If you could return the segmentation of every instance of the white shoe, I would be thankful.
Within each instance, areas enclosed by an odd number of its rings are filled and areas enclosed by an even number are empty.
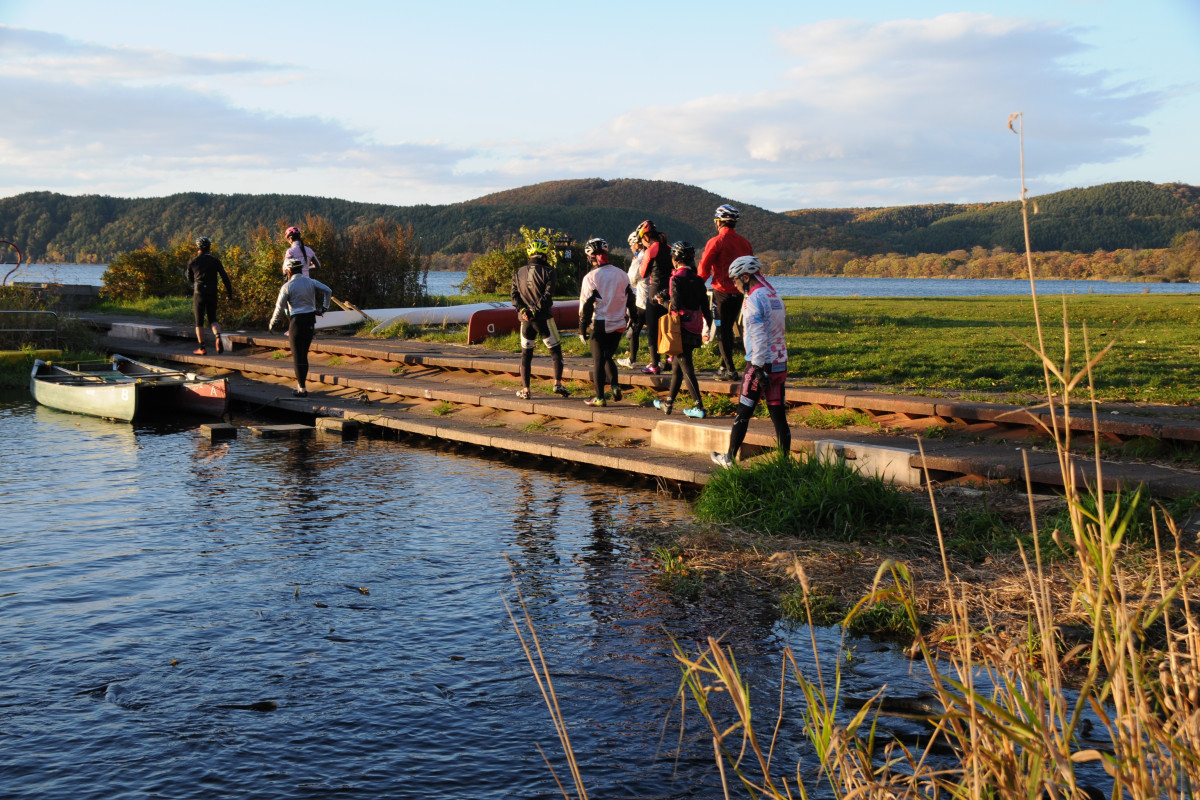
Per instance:
[[[632,368],[635,364],[628,358],[620,358],[616,359],[616,363],[620,366],[626,368]]]
[[[727,454],[714,451],[711,454],[711,460],[719,466],[726,468],[732,466],[732,461]]]

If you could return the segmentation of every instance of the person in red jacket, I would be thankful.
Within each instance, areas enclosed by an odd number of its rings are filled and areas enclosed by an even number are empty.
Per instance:
[[[698,276],[706,280],[711,278],[712,301],[719,351],[722,363],[716,374],[716,378],[734,381],[739,379],[733,359],[733,327],[740,314],[743,296],[729,276],[728,271],[730,264],[739,257],[753,255],[753,249],[750,243],[735,230],[740,214],[739,210],[732,205],[724,204],[715,210],[714,220],[718,233],[707,242],[698,266]]]

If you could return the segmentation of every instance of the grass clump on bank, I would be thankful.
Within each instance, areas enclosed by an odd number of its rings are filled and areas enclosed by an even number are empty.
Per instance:
[[[873,476],[864,476],[841,459],[821,459],[803,454],[795,456],[776,451],[766,457],[715,472],[697,500],[696,515],[703,521],[735,525],[745,530],[774,535],[785,535],[851,541],[878,535],[886,531],[915,531],[928,528],[931,515],[893,485]]]

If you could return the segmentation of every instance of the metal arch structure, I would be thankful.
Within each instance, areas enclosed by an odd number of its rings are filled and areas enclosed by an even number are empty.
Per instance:
[[[6,285],[9,277],[20,268],[23,258],[22,250],[13,242],[5,239],[0,239],[0,244],[6,244],[13,248],[17,254],[17,261],[15,266],[4,275],[3,279],[0,279],[0,286]]]

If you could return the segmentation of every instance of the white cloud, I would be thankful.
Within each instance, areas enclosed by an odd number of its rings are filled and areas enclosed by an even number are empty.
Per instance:
[[[275,115],[237,107],[208,87],[214,82],[247,81],[264,86],[296,79],[296,66],[235,57],[178,55],[166,51],[98,46],[43,32],[0,26],[0,89],[11,123],[0,129],[0,195],[33,188],[143,195],[167,190],[295,192],[386,202],[438,202],[535,181],[600,175],[678,180],[779,209],[811,205],[869,205],[989,199],[1013,195],[1017,141],[1004,125],[1010,111],[1025,111],[1030,171],[1046,177],[1135,156],[1145,141],[1141,122],[1168,94],[1116,83],[1107,74],[1074,70],[1069,61],[1084,50],[1077,31],[1058,25],[966,13],[876,24],[836,19],[784,31],[775,43],[793,62],[773,83],[747,74],[748,90],[629,109],[571,141],[481,140],[466,146],[373,140],[347,122],[310,116]]]

